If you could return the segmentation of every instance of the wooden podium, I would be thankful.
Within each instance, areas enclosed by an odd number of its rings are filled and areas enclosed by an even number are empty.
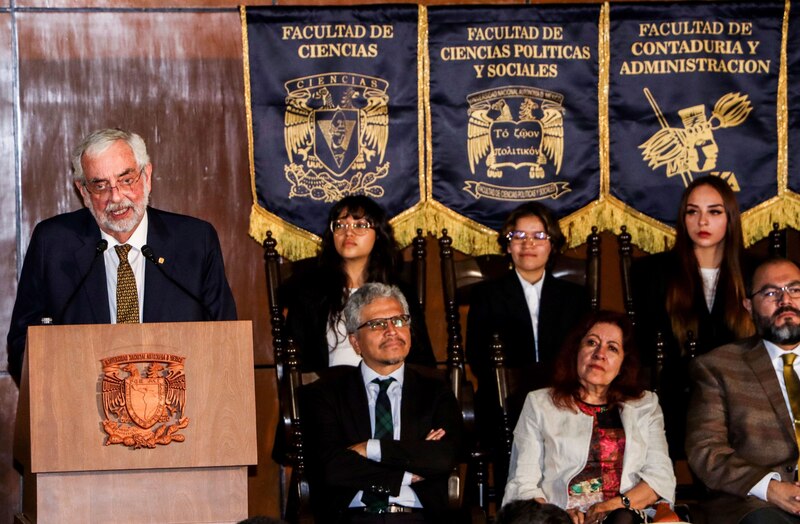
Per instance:
[[[18,408],[14,450],[15,459],[24,467],[23,513],[17,516],[17,522],[63,523],[72,522],[134,523],[145,522],[236,522],[247,517],[247,466],[257,462],[252,331],[250,321],[29,327]]]

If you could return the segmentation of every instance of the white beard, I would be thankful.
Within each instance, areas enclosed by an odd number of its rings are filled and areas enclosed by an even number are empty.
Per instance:
[[[141,200],[137,203],[125,196],[119,203],[109,203],[103,213],[99,214],[91,202],[91,195],[87,193],[83,194],[85,204],[102,230],[120,233],[127,233],[133,231],[143,218],[149,201],[149,192],[146,192]],[[126,209],[130,208],[134,211],[130,217],[122,220],[116,220],[112,218],[112,212]]]

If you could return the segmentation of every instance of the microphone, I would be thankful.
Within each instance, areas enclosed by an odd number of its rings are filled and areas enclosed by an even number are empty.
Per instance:
[[[58,323],[61,324],[65,314],[79,292],[88,278],[98,258],[105,252],[108,247],[108,242],[104,239],[100,239],[95,246],[95,252],[89,267],[66,302],[57,318]]]
[[[153,264],[165,278],[177,287],[181,291],[199,305],[202,309],[205,317],[203,320],[212,320],[213,316],[210,310],[202,300],[183,285],[167,273],[162,266],[163,260],[157,257],[149,245],[142,245],[141,251],[145,258]]]

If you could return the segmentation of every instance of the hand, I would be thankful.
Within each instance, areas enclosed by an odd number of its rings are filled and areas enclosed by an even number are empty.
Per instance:
[[[789,513],[796,515],[800,515],[800,483],[795,483],[773,480],[768,483],[767,494],[767,500],[781,509]]]
[[[575,508],[571,509],[568,509],[567,512],[571,520],[572,524],[584,524],[585,518],[584,513]]]
[[[425,439],[427,441],[437,441],[441,439],[445,434],[445,430],[441,428],[437,429],[432,429],[428,434]]]
[[[607,513],[611,510],[606,503],[607,501],[592,505],[586,512],[584,522],[587,524],[599,524],[605,517]]]
[[[414,474],[412,474],[411,482],[412,484],[420,481],[424,480],[424,478],[418,475]]]
[[[354,451],[360,455],[365,458],[367,458],[367,443],[365,440],[364,442],[358,443],[351,446],[347,449]]]

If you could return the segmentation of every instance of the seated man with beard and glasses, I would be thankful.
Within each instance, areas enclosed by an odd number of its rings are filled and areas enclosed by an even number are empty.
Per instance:
[[[236,308],[224,271],[223,259],[216,231],[209,223],[194,218],[148,208],[153,169],[143,139],[137,134],[117,129],[103,129],[91,133],[75,148],[71,158],[74,184],[83,199],[86,208],[52,217],[38,224],[33,232],[22,269],[8,337],[9,372],[19,384],[28,326],[40,324],[46,318],[56,324],[81,324],[143,322],[168,322],[236,319]]]
[[[689,462],[693,470],[712,492],[705,505],[709,524],[800,523],[800,486],[797,482],[798,444],[800,427],[800,381],[798,377],[800,346],[800,268],[787,259],[772,259],[763,263],[755,270],[744,307],[751,313],[758,336],[718,348],[696,359],[691,368],[694,390],[688,412],[686,445]]]

